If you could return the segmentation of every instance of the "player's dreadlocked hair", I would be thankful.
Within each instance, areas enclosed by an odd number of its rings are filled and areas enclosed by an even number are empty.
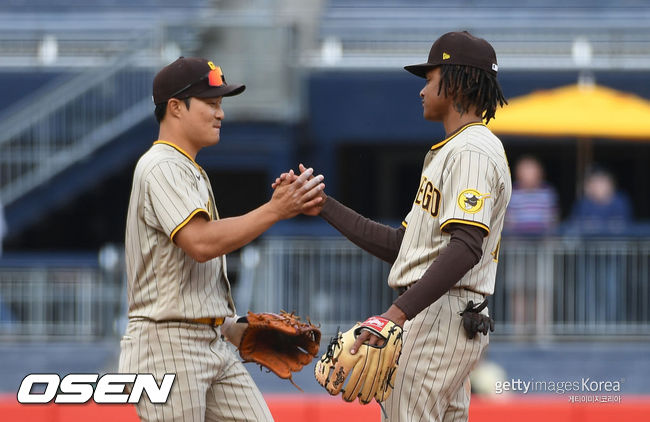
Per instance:
[[[442,90],[445,96],[452,96],[459,109],[459,112],[464,113],[468,112],[471,106],[475,106],[481,117],[487,122],[494,118],[497,106],[503,107],[507,102],[504,97],[500,86],[495,76],[486,71],[475,67],[460,65],[441,65],[441,80],[438,93]]]

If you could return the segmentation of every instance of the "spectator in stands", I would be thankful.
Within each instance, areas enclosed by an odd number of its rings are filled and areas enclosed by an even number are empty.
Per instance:
[[[515,170],[515,181],[513,185],[512,197],[506,213],[504,232],[512,234],[539,235],[551,234],[555,229],[558,221],[558,203],[556,190],[544,180],[544,171],[539,161],[531,156],[525,156],[517,162]]]
[[[558,222],[558,198],[555,188],[546,182],[544,170],[539,160],[532,156],[527,155],[520,158],[515,165],[514,180],[511,199],[507,209],[504,224],[504,234],[535,236],[544,236],[554,232]],[[537,270],[529,265],[518,265],[516,269],[512,294],[508,301],[513,319],[522,325],[533,321],[537,313],[536,286],[531,280],[530,272]],[[552,283],[552,279],[547,281]]]
[[[602,236],[626,234],[632,219],[630,200],[625,194],[616,190],[615,180],[611,173],[600,167],[594,167],[587,176],[584,187],[584,196],[575,203],[564,233],[572,235]],[[584,289],[585,305],[584,314],[586,322],[611,322],[623,317],[618,313],[624,310],[624,305],[620,302],[622,297],[619,291],[622,277],[620,264],[615,257],[605,255],[588,259],[584,267],[584,274],[576,279],[578,286]]]
[[[632,219],[632,214],[630,200],[625,194],[616,190],[616,183],[614,177],[607,171],[599,167],[595,167],[586,178],[584,188],[584,196],[575,203],[570,217],[567,223],[567,234],[582,235],[617,235],[625,234]]]

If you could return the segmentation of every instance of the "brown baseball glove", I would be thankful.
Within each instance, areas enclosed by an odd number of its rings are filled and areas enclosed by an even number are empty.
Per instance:
[[[245,362],[255,362],[267,368],[281,378],[290,380],[294,386],[300,389],[293,381],[291,372],[297,372],[310,363],[318,354],[321,336],[320,330],[309,321],[302,321],[299,316],[283,311],[279,314],[271,313],[256,313],[248,312],[246,318],[248,325],[243,334],[239,348],[240,355]]]

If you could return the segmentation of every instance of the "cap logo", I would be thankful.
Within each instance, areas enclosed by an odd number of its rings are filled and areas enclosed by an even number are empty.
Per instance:
[[[448,53],[444,52],[443,52],[442,56],[442,60],[447,60],[451,58],[451,57]]]
[[[496,63],[492,63],[491,67],[493,71],[497,72],[498,70],[498,65]]]
[[[211,65],[212,69],[208,74],[208,82],[210,86],[221,86],[225,81],[225,79],[222,72],[220,67],[216,66],[216,67],[210,62],[208,63]]]
[[[208,61],[207,63],[211,70],[215,70],[216,68],[212,61]]]

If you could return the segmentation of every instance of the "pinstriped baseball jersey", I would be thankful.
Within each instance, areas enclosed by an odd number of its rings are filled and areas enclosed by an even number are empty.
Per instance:
[[[197,262],[173,243],[174,235],[196,215],[201,214],[211,219],[219,219],[209,179],[203,169],[183,150],[169,142],[157,141],[140,159],[136,167],[127,218],[125,248],[128,285],[129,318],[143,317],[155,320],[169,320],[227,316],[234,315],[235,309],[231,295],[224,255],[202,263]]]
[[[452,223],[470,224],[484,229],[488,234],[483,241],[483,255],[479,263],[466,274],[456,285],[486,295],[493,294],[501,234],[506,208],[511,195],[511,178],[504,149],[499,139],[482,123],[473,123],[463,127],[458,132],[433,146],[425,158],[420,184],[411,209],[404,223],[406,229],[398,256],[390,272],[388,282],[391,287],[407,286],[420,279],[443,248],[447,247],[450,237],[445,231],[445,226]]]

